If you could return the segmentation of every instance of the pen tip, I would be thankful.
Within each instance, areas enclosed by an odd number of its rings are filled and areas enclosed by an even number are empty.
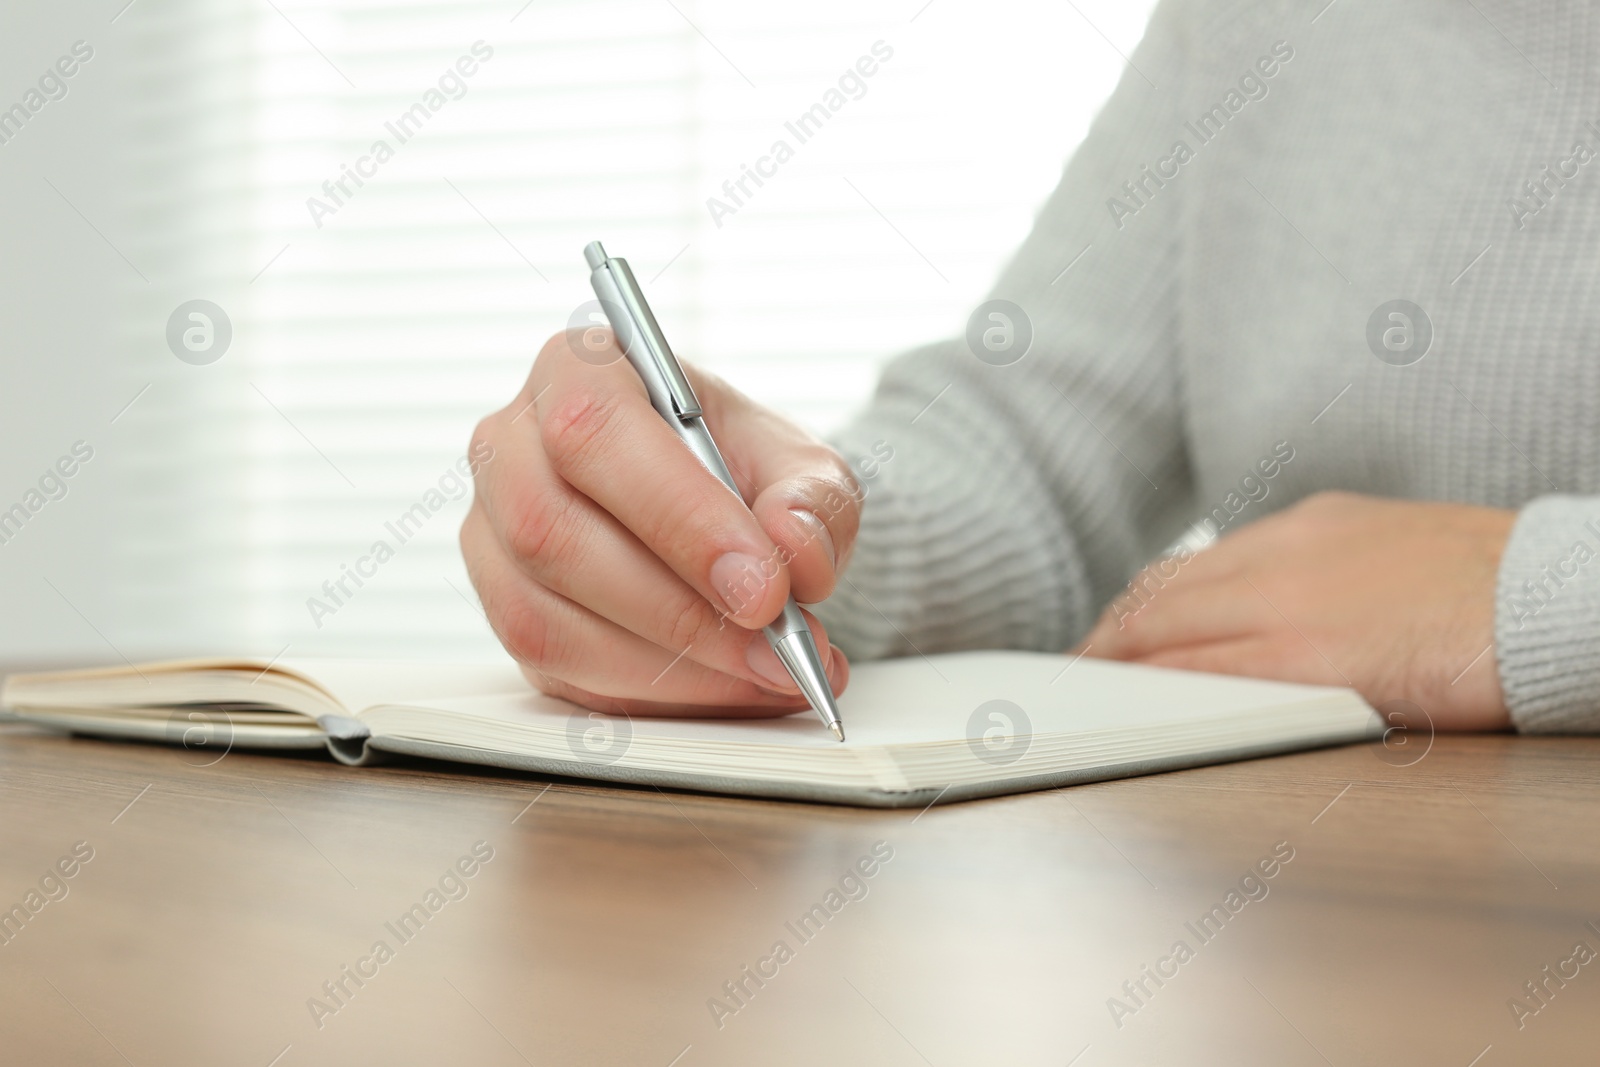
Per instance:
[[[829,725],[833,733],[841,743],[845,741],[845,736],[841,723],[835,722]]]

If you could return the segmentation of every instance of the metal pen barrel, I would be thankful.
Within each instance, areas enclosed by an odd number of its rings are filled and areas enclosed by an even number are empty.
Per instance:
[[[701,462],[717,478],[743,503],[737,486],[704,421],[699,401],[676,359],[625,260],[608,256],[600,242],[592,242],[583,250],[591,272],[591,283],[625,357],[644,382],[652,404]],[[792,595],[776,620],[762,630],[769,643],[815,711],[842,743],[845,734],[813,634]]]

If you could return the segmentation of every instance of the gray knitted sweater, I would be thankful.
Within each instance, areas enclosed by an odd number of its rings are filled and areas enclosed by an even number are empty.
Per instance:
[[[1114,93],[991,295],[965,337],[910,352],[891,362],[869,408],[835,439],[868,487],[861,536],[839,592],[820,610],[840,646],[860,657],[977,646],[1062,650],[1077,642],[1137,568],[1205,516],[1222,535],[1323,488],[1520,509],[1498,578],[1495,655],[1514,723],[1524,731],[1600,731],[1600,157],[1600,6],[1584,2],[1413,0],[1284,3],[1165,0]]]

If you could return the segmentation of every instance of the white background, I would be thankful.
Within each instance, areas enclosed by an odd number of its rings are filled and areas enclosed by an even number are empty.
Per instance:
[[[595,238],[634,264],[676,349],[824,433],[866,400],[880,362],[909,345],[957,333],[1042,203],[1136,45],[1151,4],[828,0],[794,7],[680,0],[502,3],[135,2],[28,6],[0,14],[0,106],[10,105],[77,39],[96,54],[0,153],[0,302],[5,350],[0,409],[0,509],[16,502],[77,439],[91,442],[96,456],[0,553],[0,639],[7,662],[34,663],[206,652],[459,655],[493,648],[454,547],[465,500],[451,502],[337,613],[315,626],[305,602],[366,550],[461,457],[476,417],[511,400],[537,347],[590,295],[580,249]],[[167,315],[193,297],[220,303],[234,324],[230,350],[209,366],[182,364],[165,346]],[[415,138],[401,145],[384,129],[479,39],[495,52]],[[813,139],[801,145],[782,125],[813,105],[879,40],[894,53]],[[782,136],[796,156],[718,228],[704,202]],[[396,156],[317,228],[305,201],[383,136]]]

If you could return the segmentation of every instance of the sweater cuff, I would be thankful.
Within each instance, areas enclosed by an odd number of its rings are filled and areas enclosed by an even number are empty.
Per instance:
[[[1508,710],[1517,730],[1526,733],[1600,733],[1600,497],[1552,495],[1538,498],[1521,508],[1501,561],[1497,583],[1495,625],[1499,672]]]

